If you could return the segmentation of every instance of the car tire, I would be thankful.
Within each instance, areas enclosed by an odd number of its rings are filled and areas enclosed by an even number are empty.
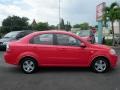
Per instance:
[[[37,71],[38,67],[38,65],[36,61],[34,59],[30,58],[24,58],[21,62],[21,66],[20,64],[21,68],[21,69],[24,73],[28,74],[35,73],[33,72]]]
[[[93,71],[97,73],[103,73],[108,72],[110,68],[110,64],[109,64],[108,60],[102,57],[98,57],[100,58],[97,58],[93,61],[91,66],[92,70]]]

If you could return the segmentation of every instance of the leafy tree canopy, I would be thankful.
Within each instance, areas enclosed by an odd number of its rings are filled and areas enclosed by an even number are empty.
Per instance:
[[[25,29],[23,30],[29,29],[28,20],[30,20],[26,17],[22,17],[22,18],[18,16],[8,16],[7,18],[3,20],[2,25],[2,32],[6,33],[12,31],[22,30]]]
[[[89,23],[85,22],[86,23],[76,24],[72,27],[75,28],[80,28],[82,30],[88,30],[90,28]]]

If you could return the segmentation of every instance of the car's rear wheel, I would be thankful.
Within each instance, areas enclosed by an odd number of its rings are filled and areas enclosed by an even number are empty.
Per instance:
[[[108,63],[107,59],[101,57],[96,59],[95,59],[92,64],[92,66],[91,66],[93,71],[98,73],[102,73],[107,72],[110,68],[109,61]]]
[[[24,73],[29,74],[30,74],[36,71],[38,67],[38,65],[36,61],[34,59],[30,58],[24,58],[21,63],[21,68]]]

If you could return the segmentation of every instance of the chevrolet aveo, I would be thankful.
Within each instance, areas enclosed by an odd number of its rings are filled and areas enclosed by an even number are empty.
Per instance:
[[[101,73],[105,72],[116,66],[117,60],[117,56],[115,50],[110,47],[104,45],[92,44],[84,40],[80,37],[72,33],[63,31],[43,31],[39,32],[35,32],[24,37],[18,41],[14,42],[10,42],[7,46],[6,53],[5,51],[4,56],[6,63],[20,66],[23,72],[29,74],[35,72],[39,66],[42,67],[90,67],[94,72]]]

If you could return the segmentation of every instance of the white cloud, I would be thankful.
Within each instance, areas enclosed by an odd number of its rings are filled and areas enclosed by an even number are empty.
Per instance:
[[[11,0],[11,3],[6,1],[6,4],[0,3],[0,21],[1,23],[3,19],[10,15],[17,15],[21,17],[24,16],[29,18],[30,19],[30,23],[33,19],[36,19],[37,22],[41,21],[43,22],[47,22],[47,21],[51,24],[57,24],[58,22],[58,1],[60,0]],[[83,22],[87,22],[94,23],[96,22],[95,17],[95,13],[96,5],[104,1],[105,0],[61,0],[61,10],[62,8],[61,13],[62,14],[61,16],[66,20],[72,21],[70,22],[73,24]],[[111,2],[111,0],[106,0],[108,3],[108,1]]]
[[[56,24],[58,21],[58,0],[35,0],[37,1],[31,0],[23,0],[24,3],[27,3],[25,4],[31,6],[34,12],[34,13],[31,11],[32,14],[34,14],[35,18],[40,21],[47,21],[51,23]]]

